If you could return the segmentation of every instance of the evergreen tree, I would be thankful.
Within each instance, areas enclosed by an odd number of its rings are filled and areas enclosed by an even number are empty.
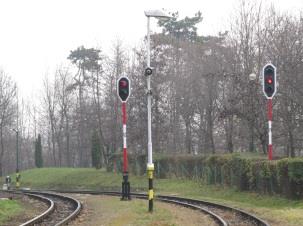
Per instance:
[[[163,28],[162,33],[166,35],[171,35],[176,38],[185,41],[189,41],[193,42],[198,40],[199,38],[198,34],[197,33],[197,24],[198,24],[203,20],[202,15],[200,11],[198,11],[195,15],[194,17],[186,17],[183,19],[178,20],[179,14],[178,12],[172,13],[172,18],[171,18],[167,20],[160,20],[158,21],[158,25]]]
[[[102,167],[101,158],[101,146],[100,139],[99,139],[97,131],[95,130],[93,133],[92,137],[91,146],[92,156],[92,164],[96,169],[100,169]]]
[[[38,137],[35,142],[35,164],[37,168],[42,168],[43,166],[42,150],[41,137],[40,133],[39,135],[38,133]]]

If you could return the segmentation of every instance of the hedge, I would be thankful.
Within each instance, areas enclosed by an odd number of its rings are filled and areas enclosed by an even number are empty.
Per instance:
[[[253,191],[264,194],[280,194],[289,198],[303,198],[303,158],[298,158],[275,160],[269,161],[262,159],[250,159],[244,158],[237,154],[229,154],[225,155],[197,156],[167,156],[154,160],[155,168],[155,176],[159,178],[185,178],[198,180],[204,183],[222,185],[236,188],[241,191]],[[133,174],[138,175],[142,175],[146,173],[146,155],[129,155],[129,171]],[[116,170],[122,171],[122,159],[119,154],[112,159],[116,162]]]

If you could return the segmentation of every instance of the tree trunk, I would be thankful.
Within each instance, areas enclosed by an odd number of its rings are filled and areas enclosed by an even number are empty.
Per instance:
[[[102,120],[101,111],[100,94],[99,79],[99,75],[97,72],[97,80],[96,89],[97,87],[96,93],[96,100],[98,113],[97,112],[98,122],[98,127],[100,139],[100,150],[102,155],[102,159],[103,159],[105,164],[107,165],[108,161],[108,159],[105,150],[104,146],[106,146],[104,137],[102,129]]]
[[[249,142],[249,152],[253,152],[255,151],[254,136],[254,126],[253,121],[250,121],[249,124],[249,139],[250,137]]]
[[[260,134],[259,138],[261,143],[263,154],[266,155],[267,153],[267,144],[268,146],[266,138],[268,136],[261,134]]]
[[[66,120],[65,124],[65,128],[66,144],[66,152],[67,166],[72,166],[71,161],[70,145],[70,139],[69,124],[69,120],[67,115],[65,112],[65,118]]]
[[[114,91],[115,78],[112,78],[111,81],[110,93],[111,95],[110,99],[111,105],[111,134],[110,147],[110,151],[114,153],[116,153],[117,149],[117,127],[118,113],[117,115],[118,109],[118,105],[117,96],[115,92]],[[98,110],[99,108],[99,103],[97,101],[98,106]],[[97,90],[97,94],[98,96],[98,92]],[[116,78],[118,75],[117,73]],[[105,159],[104,160],[105,162]]]
[[[199,112],[199,122],[198,137],[198,150],[201,152],[203,152],[204,145],[203,140],[204,135],[203,124],[204,119],[203,114],[203,109],[201,109],[201,107],[198,108]]]
[[[206,136],[207,134],[206,139],[207,139],[206,142],[207,151],[209,151],[214,154],[215,153],[215,149],[213,137],[213,126],[212,113],[211,109],[208,109],[207,112],[207,129]]]
[[[233,153],[233,115],[229,116],[228,115],[225,128],[226,140],[226,146],[229,153]]]
[[[173,123],[172,127],[173,139],[173,151],[176,152],[177,150],[177,125],[178,121],[177,118],[176,98],[174,98],[173,107]]]
[[[61,133],[58,133],[56,139],[57,137],[56,141],[57,139],[58,154],[58,164],[60,168],[62,165],[62,153],[61,138]]]
[[[1,147],[0,154],[0,177],[3,176],[3,166],[2,162],[3,158],[4,150],[3,133],[3,128],[1,124],[0,127],[1,125],[0,132],[0,139],[1,139],[0,143]]]
[[[185,139],[185,143],[186,149],[188,154],[191,154],[192,152],[192,143],[191,130],[190,119],[186,119],[185,122],[186,130]]]
[[[83,92],[82,87],[81,74],[79,74],[79,114],[78,131],[78,146],[79,160],[80,166],[85,167],[85,165],[86,159],[85,161],[86,156],[84,156],[83,151],[83,114],[83,102],[82,104],[83,98]],[[82,76],[84,76],[84,68],[82,68]]]
[[[51,124],[51,135],[52,149],[53,157],[54,165],[57,166],[56,155],[56,146],[55,148],[56,144],[55,146],[56,142],[55,139],[55,135],[54,126],[52,122]]]
[[[159,105],[159,99],[156,94],[154,97],[154,105],[155,113],[154,115],[155,121],[154,125],[155,123],[154,139],[155,137],[153,144],[154,144],[154,148],[155,152],[160,152],[160,128],[159,122],[160,118]],[[156,93],[158,93],[156,89],[155,92]]]
[[[289,130],[288,135],[289,135],[288,139],[289,147],[290,151],[289,151],[291,159],[292,158],[296,157],[295,156],[295,152],[294,143],[293,134],[291,130]]]
[[[213,94],[214,88],[214,83],[215,75],[213,74],[209,74],[208,79],[208,97],[206,113],[206,145],[207,151],[209,151],[214,154],[215,153],[215,149],[213,137],[213,110],[214,92]]]

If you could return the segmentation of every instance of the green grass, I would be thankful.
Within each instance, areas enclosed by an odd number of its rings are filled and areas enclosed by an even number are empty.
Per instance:
[[[199,182],[190,180],[174,179],[159,179],[155,178],[154,185],[156,194],[174,194],[187,197],[201,199],[223,203],[251,211],[264,218],[274,225],[303,225],[303,204],[302,200],[290,200],[277,196],[262,195],[249,192],[240,192],[234,189],[228,188],[221,186],[214,186],[204,185]],[[85,168],[44,168],[42,169],[35,169],[22,172],[21,185],[22,187],[58,189],[101,189],[105,187],[109,189],[115,188],[120,189],[122,178],[122,174],[108,173],[102,170],[89,169]],[[147,191],[147,178],[130,175],[130,181],[132,190],[139,190]]]
[[[135,199],[130,202],[126,201],[122,202],[116,197],[115,198],[111,197],[90,197],[85,201],[91,210],[98,210],[98,212],[91,215],[85,221],[86,225],[99,225],[118,226],[122,225],[143,226],[149,226],[153,225],[162,226],[172,226],[183,225],[186,223],[190,223],[187,225],[194,225],[197,220],[197,215],[200,222],[204,225],[212,225],[212,221],[210,218],[202,217],[191,211],[185,212],[183,208],[172,207],[171,205],[157,202],[156,203],[157,208],[154,209],[153,214],[150,214],[147,210],[145,201]],[[101,212],[103,214],[98,214]]]
[[[131,206],[128,201],[122,202],[115,198],[106,197],[101,200],[98,199],[98,203],[93,207],[100,210],[104,215],[106,219],[102,218],[99,220],[103,221],[102,224],[109,225],[145,225],[151,221],[151,215],[147,213],[146,209],[146,205],[140,200],[134,200]],[[168,210],[162,208],[158,211],[155,211],[153,216],[152,216],[154,220],[159,221],[165,221],[166,223],[171,222],[172,217]],[[102,222],[94,222],[97,224]],[[94,221],[97,219],[93,219]],[[92,217],[95,218],[97,217]]]
[[[20,205],[17,201],[13,200],[0,200],[0,225],[5,222],[9,220],[8,219],[17,215],[20,213],[22,209]]]
[[[25,171],[21,173],[21,183],[22,187],[41,188],[56,189],[99,189],[103,187],[107,187],[108,189],[115,188],[117,189],[120,188],[122,176],[117,174],[111,173],[107,173],[102,170],[98,170],[86,168],[44,168],[40,169],[34,169]],[[137,177],[133,177],[132,181],[137,188],[138,189],[143,189],[144,185],[142,182],[144,178]],[[12,178],[15,178],[15,175],[12,175]]]
[[[122,202],[117,199],[111,199],[106,202],[102,202],[106,210],[110,210],[110,212],[119,213],[117,217],[113,217],[108,225],[116,226],[117,225],[139,225],[137,226],[146,225],[153,225],[153,222],[160,222],[166,225],[173,225],[172,220],[172,216],[170,212],[166,209],[162,208],[154,212],[153,216],[147,212],[145,203],[141,202],[142,201],[137,200],[130,205],[130,204],[126,202]]]

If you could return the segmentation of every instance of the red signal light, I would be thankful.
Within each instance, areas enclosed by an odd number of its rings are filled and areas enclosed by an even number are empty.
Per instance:
[[[122,88],[126,88],[128,85],[127,81],[123,80],[120,80],[120,87]]]
[[[272,78],[268,78],[267,81],[268,84],[272,84],[273,82]]]

